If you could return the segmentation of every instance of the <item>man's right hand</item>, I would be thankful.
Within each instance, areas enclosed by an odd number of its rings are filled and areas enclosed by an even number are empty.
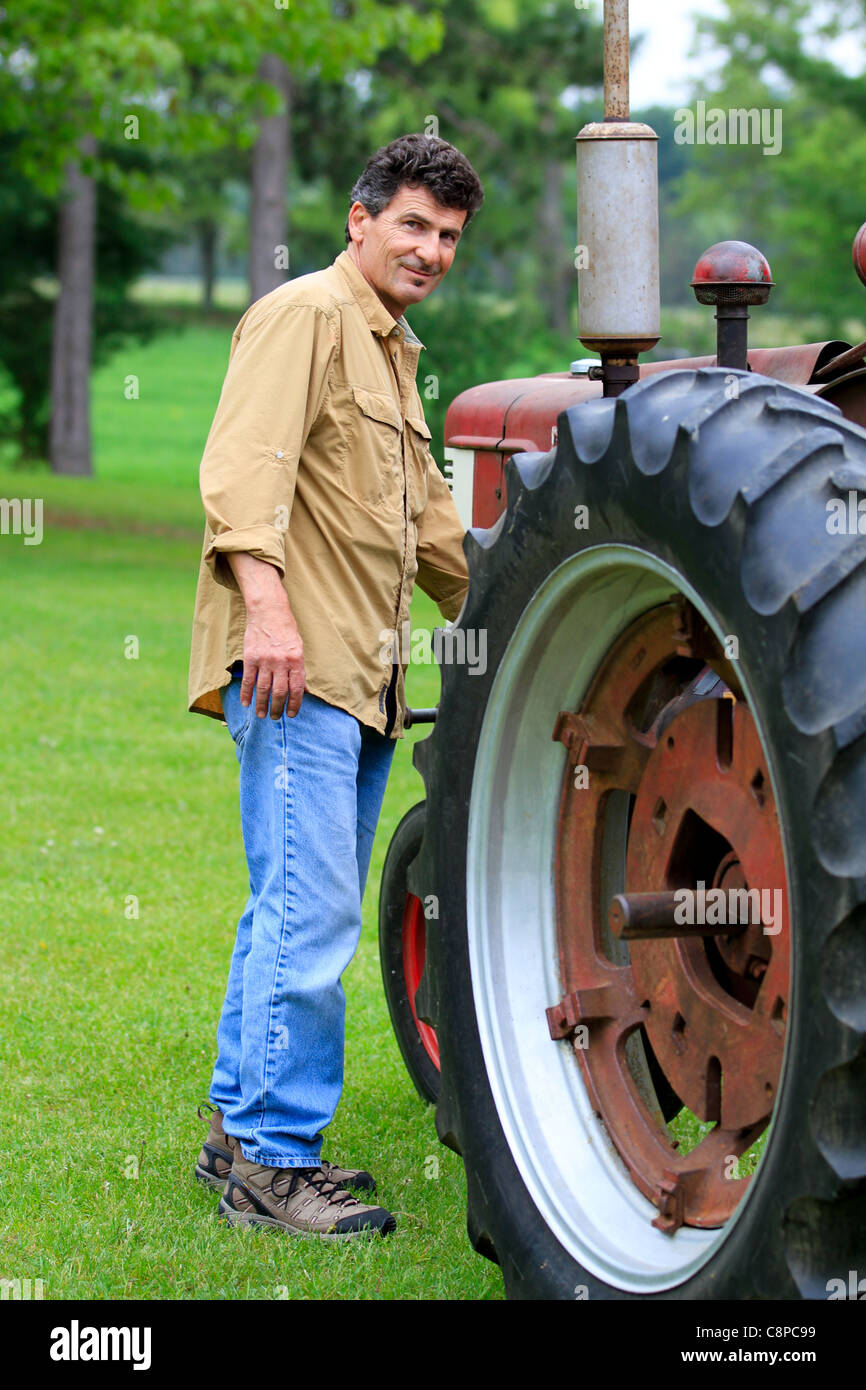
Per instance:
[[[228,558],[244,599],[247,612],[243,660],[244,671],[241,689],[241,705],[250,706],[254,687],[256,691],[256,715],[263,718],[267,713],[270,700],[270,718],[277,720],[285,713],[291,718],[298,714],[305,688],[305,673],[303,643],[278,571],[274,566],[243,553],[232,553]]]

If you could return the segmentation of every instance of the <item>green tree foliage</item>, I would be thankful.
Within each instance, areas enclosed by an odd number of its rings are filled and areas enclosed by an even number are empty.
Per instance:
[[[778,155],[767,155],[760,144],[723,144],[693,148],[694,168],[683,181],[676,207],[679,216],[706,231],[708,242],[733,237],[753,242],[768,256],[777,285],[772,302],[776,309],[814,316],[828,334],[844,336],[846,317],[863,318],[864,305],[851,269],[851,242],[866,213],[862,173],[866,159],[866,84],[862,75],[848,76],[826,54],[827,41],[840,36],[864,11],[864,3],[832,3],[818,9],[800,0],[727,0],[726,15],[719,20],[701,19],[700,29],[724,55],[718,80],[694,90],[694,98],[723,109],[756,107],[781,112],[782,145]]]
[[[256,77],[261,54],[273,51],[314,80],[333,83],[386,46],[419,62],[439,43],[442,25],[434,4],[420,14],[412,4],[361,0],[187,0],[128,0],[121,9],[105,0],[28,0],[0,11],[0,137],[5,153],[0,191],[7,212],[2,233],[11,248],[0,275],[0,357],[6,376],[6,422],[27,455],[44,452],[51,354],[51,301],[37,281],[55,270],[57,213],[68,162],[79,157],[82,136],[95,139],[95,152],[80,161],[83,174],[95,177],[98,186],[97,277],[94,329],[97,360],[125,334],[149,332],[154,322],[126,300],[126,285],[157,260],[167,236],[153,221],[155,213],[208,235],[234,156],[253,142],[261,115],[273,108],[274,92]]]
[[[0,364],[5,389],[0,396],[0,433],[22,461],[45,458],[50,409],[49,396],[54,298],[49,288],[56,258],[56,198],[34,187],[21,171],[13,136],[0,134]],[[94,304],[94,364],[102,363],[130,335],[146,340],[163,325],[158,315],[128,298],[128,287],[145,271],[155,269],[170,242],[170,231],[155,225],[146,226],[130,212],[113,186],[98,186],[96,238],[99,275]],[[141,156],[122,148],[116,152],[117,159],[126,161]]]
[[[847,111],[866,124],[866,87],[862,72],[853,76],[843,70],[824,51],[828,42],[849,39],[851,55],[857,52],[855,36],[860,39],[860,58],[863,54],[861,34],[866,13],[866,0],[827,0],[819,6],[808,0],[726,0],[727,14],[719,19],[699,18],[698,31],[726,53],[724,73],[750,73],[757,78],[774,69],[825,107]]]
[[[108,152],[122,139],[139,139],[155,157],[162,151],[192,155],[234,143],[249,145],[255,137],[257,115],[273,105],[273,93],[255,76],[262,53],[273,52],[309,76],[332,82],[388,46],[420,62],[439,42],[442,26],[434,5],[421,13],[407,3],[389,4],[376,0],[285,0],[285,5],[249,0],[127,0],[121,10],[110,0],[29,0],[26,5],[7,6],[0,14],[0,129],[21,134],[17,155],[25,176],[49,193],[61,189],[66,161],[77,152],[82,134],[94,136],[101,145],[96,172],[105,181],[118,180],[127,192],[150,204],[171,194],[151,173],[146,178],[112,160]]]

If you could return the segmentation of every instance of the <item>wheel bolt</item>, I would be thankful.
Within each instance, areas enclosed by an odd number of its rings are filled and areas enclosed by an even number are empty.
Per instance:
[[[612,899],[609,911],[609,923],[614,936],[624,940],[646,940],[679,937],[703,937],[720,935],[720,927],[716,924],[688,924],[677,922],[674,913],[679,904],[679,893],[672,890],[659,893],[642,893],[620,894]],[[724,928],[724,934],[729,935],[744,930],[744,926],[729,925]]]

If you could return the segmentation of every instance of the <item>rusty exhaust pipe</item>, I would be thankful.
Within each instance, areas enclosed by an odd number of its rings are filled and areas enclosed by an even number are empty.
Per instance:
[[[630,117],[629,92],[629,11],[628,0],[605,0],[604,7],[604,109],[606,121],[628,121]]]

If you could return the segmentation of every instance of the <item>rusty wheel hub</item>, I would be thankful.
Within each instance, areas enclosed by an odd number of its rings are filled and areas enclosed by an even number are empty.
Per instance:
[[[560,806],[556,861],[556,928],[563,996],[547,1013],[551,1037],[571,1040],[592,1102],[633,1181],[659,1210],[653,1224],[670,1235],[682,1225],[715,1228],[727,1222],[749,1179],[736,1177],[736,1161],[767,1127],[781,1074],[790,972],[784,855],[766,760],[733,664],[696,610],[683,600],[661,605],[637,619],[613,647],[576,713],[561,712],[553,732],[570,753]],[[679,1102],[713,1129],[687,1154],[680,1154],[661,1113],[662,1095],[671,1114]]]

